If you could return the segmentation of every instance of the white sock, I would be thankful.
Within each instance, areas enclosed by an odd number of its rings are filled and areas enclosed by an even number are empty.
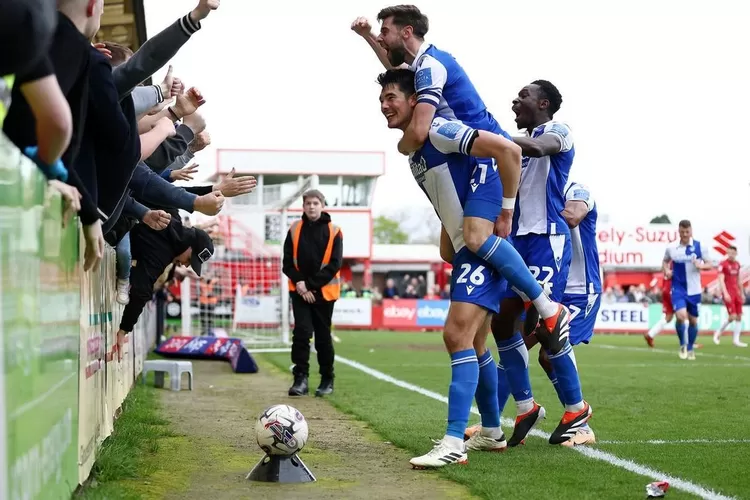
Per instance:
[[[501,427],[482,427],[480,436],[488,437],[494,439],[499,439],[503,436],[503,432]]]
[[[732,325],[732,321],[728,320],[727,320],[719,327],[721,328],[717,329],[714,335],[718,337],[728,328],[731,323]]]
[[[571,405],[565,405],[565,408],[566,412],[570,412],[575,413],[579,412],[584,409],[585,406],[583,401],[579,402],[579,403]]]
[[[532,410],[534,406],[534,400],[535,399],[531,398],[526,400],[520,401],[516,401],[517,411],[517,415],[522,415]]]
[[[463,438],[458,438],[453,436],[445,435],[443,439],[443,443],[454,449],[463,451],[465,447]]]
[[[541,295],[532,301],[537,310],[542,318],[547,319],[553,317],[558,311],[558,304],[550,300],[544,292]]]
[[[736,343],[740,342],[741,331],[741,327],[742,327],[741,321],[736,321],[734,325],[733,338],[733,342]]]
[[[666,319],[663,315],[662,318],[649,330],[648,335],[649,337],[653,338],[661,332],[666,325],[667,323]]]

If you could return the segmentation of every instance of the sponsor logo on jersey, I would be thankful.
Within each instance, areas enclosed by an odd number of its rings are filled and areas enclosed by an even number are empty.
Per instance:
[[[426,89],[432,86],[433,82],[431,71],[431,68],[424,68],[419,70],[418,70],[415,76],[415,87],[418,92],[422,90]]]
[[[423,183],[425,174],[428,169],[426,160],[423,156],[419,155],[412,155],[409,160],[412,173],[413,176],[418,183]]]
[[[449,122],[442,125],[437,131],[437,133],[447,138],[452,140],[457,137],[458,133],[461,129],[461,124],[457,123],[453,123]]]
[[[552,133],[558,135],[563,138],[566,138],[569,134],[569,129],[564,125],[557,123],[552,124],[552,125],[548,131],[548,133]]]

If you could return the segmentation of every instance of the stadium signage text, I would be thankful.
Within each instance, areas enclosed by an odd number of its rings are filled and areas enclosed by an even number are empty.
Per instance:
[[[677,225],[653,224],[637,225],[617,224],[611,223],[605,224],[599,223],[596,235],[600,261],[605,268],[636,268],[658,270],[661,266],[665,250],[670,245],[678,244],[679,238]],[[702,242],[703,250],[710,251],[714,260],[723,258],[725,247],[731,244],[737,245],[740,252],[739,256],[741,263],[750,259],[750,244],[748,230],[743,228],[728,228],[721,226],[705,226],[701,225],[694,228],[694,238]]]

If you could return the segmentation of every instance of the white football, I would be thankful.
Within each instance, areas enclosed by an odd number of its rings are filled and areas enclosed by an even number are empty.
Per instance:
[[[272,406],[263,411],[256,422],[256,435],[257,443],[264,452],[270,455],[292,455],[303,449],[308,437],[308,425],[303,415],[296,408],[281,404]]]

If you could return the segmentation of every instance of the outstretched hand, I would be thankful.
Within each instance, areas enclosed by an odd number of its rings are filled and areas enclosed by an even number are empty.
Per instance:
[[[220,0],[199,0],[198,4],[195,8],[190,14],[191,20],[195,22],[199,22],[208,17],[209,13],[218,9],[220,5]]]

